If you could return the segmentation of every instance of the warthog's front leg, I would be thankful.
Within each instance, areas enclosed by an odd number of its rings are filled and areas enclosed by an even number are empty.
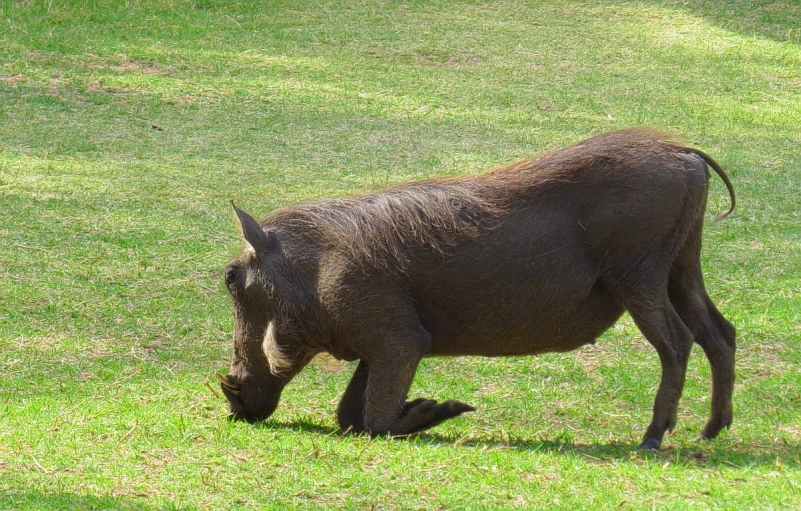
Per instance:
[[[432,427],[448,419],[461,415],[462,413],[475,411],[475,408],[465,403],[455,400],[448,400],[440,404],[436,400],[423,398],[419,398],[405,403],[403,413],[398,422],[389,433],[395,435],[402,435],[424,430]]]
[[[393,362],[374,361],[370,364],[361,360],[339,406],[337,415],[339,424],[342,429],[356,432],[366,431],[373,435],[387,434],[394,435],[405,435],[421,431],[436,425],[445,420],[469,411],[474,411],[473,407],[458,401],[451,400],[441,403],[431,399],[420,398],[412,401],[405,400],[420,358],[420,356],[398,359]]]
[[[367,386],[369,367],[365,361],[361,360],[358,365],[354,374],[339,404],[337,412],[337,418],[340,428],[345,431],[361,432],[365,430],[364,420],[365,393]]]
[[[467,404],[452,400],[440,403],[434,400],[421,398],[406,403],[406,396],[419,360],[403,360],[372,363],[369,370],[368,383],[365,395],[365,430],[372,435],[387,434],[397,436],[410,434],[430,428],[450,418],[475,409]]]

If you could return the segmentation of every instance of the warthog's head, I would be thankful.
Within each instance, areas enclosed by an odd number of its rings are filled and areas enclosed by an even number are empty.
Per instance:
[[[223,392],[229,402],[231,418],[253,422],[267,419],[276,409],[284,386],[306,365],[313,355],[301,343],[286,314],[295,306],[290,302],[299,300],[297,287],[291,283],[295,268],[284,255],[276,233],[262,228],[256,220],[234,206],[247,246],[242,256],[228,265],[225,271],[225,282],[233,301],[234,315],[233,355],[228,375],[217,374]]]

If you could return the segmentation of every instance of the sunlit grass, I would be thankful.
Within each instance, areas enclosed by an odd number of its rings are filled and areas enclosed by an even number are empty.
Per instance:
[[[801,504],[801,382],[798,378],[801,298],[801,224],[797,198],[801,193],[801,34],[796,27],[800,9],[794,2],[697,1],[523,2],[258,2],[166,0],[53,2],[32,0],[0,4],[0,508],[25,509],[184,509],[254,507],[451,508],[790,509]],[[289,387],[275,416],[263,425],[230,424],[212,374],[228,365],[232,313],[220,279],[222,269],[241,247],[228,198],[256,214],[308,199],[373,190],[412,179],[477,172],[612,129],[640,124],[675,130],[718,160],[736,183],[739,205],[734,217],[706,227],[704,257],[707,287],[723,313],[737,325],[739,346],[734,428],[712,443],[694,440],[708,413],[710,370],[699,348],[693,351],[677,429],[660,454],[636,452],[660,377],[657,357],[627,317],[591,348],[528,359],[424,360],[412,394],[464,400],[479,410],[412,439],[401,440],[340,436],[333,414],[353,366],[327,359],[314,363]],[[729,207],[724,186],[713,178],[709,217]]]

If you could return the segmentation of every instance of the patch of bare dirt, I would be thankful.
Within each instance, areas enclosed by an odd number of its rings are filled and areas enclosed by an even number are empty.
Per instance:
[[[138,73],[148,75],[154,75],[169,76],[174,74],[173,70],[169,67],[156,64],[149,62],[131,59],[125,56],[118,56],[113,64],[99,63],[95,67],[102,69],[108,69],[120,73]]]

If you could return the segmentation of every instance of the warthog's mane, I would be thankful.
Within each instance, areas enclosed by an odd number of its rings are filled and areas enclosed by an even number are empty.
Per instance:
[[[534,197],[554,184],[573,181],[577,170],[593,168],[597,172],[611,171],[620,166],[632,167],[656,157],[687,150],[671,141],[671,135],[644,129],[627,129],[597,136],[563,149],[503,166],[482,174],[447,178],[438,178],[401,185],[384,191],[347,198],[322,200],[278,209],[263,219],[263,225],[290,229],[310,235],[336,250],[344,252],[351,258],[382,267],[390,266],[402,269],[419,249],[442,254],[457,241],[473,238],[496,225],[503,214],[513,208],[521,199]]]

